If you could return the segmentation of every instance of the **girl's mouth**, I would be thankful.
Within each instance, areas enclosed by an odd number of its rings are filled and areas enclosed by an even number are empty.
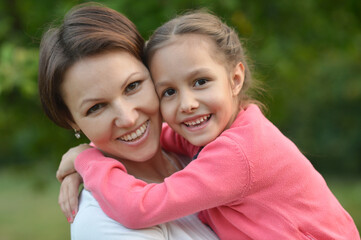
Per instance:
[[[211,118],[211,114],[209,114],[204,116],[203,116],[193,120],[189,121],[182,122],[186,125],[186,126],[191,128],[196,127],[198,127],[205,123]]]
[[[145,133],[147,129],[149,122],[149,120],[144,123],[137,129],[130,133],[124,135],[118,138],[119,139],[122,141],[128,142],[132,142],[136,141],[142,137]]]

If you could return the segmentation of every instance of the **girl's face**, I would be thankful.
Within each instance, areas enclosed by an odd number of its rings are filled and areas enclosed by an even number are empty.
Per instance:
[[[168,44],[156,51],[153,56],[150,63],[150,69],[157,93],[160,99],[161,112],[164,120],[177,132],[193,144],[197,146],[203,146],[214,140],[219,134],[230,126],[234,120],[239,110],[237,96],[242,87],[244,76],[243,66],[240,62],[235,68],[230,71],[226,70],[225,63],[221,64],[221,57],[217,56],[216,46],[207,36],[192,34],[185,34],[187,35],[178,36]]]
[[[61,87],[62,96],[74,119],[74,123],[71,123],[74,129],[79,129],[100,149],[114,157],[141,162],[150,159],[156,152],[159,148],[159,140],[161,128],[161,119],[159,111],[159,101],[148,71],[142,63],[131,55],[125,52],[117,51],[85,58],[76,63],[66,72],[64,81]]]

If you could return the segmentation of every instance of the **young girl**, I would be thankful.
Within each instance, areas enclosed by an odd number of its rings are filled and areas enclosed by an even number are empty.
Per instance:
[[[85,187],[91,191],[99,202],[102,208],[110,217],[131,228],[141,228],[157,224],[198,212],[200,219],[209,225],[221,239],[361,239],[350,215],[345,211],[327,186],[323,178],[294,144],[266,119],[247,91],[251,83],[250,75],[242,48],[236,33],[214,16],[208,13],[196,12],[175,18],[157,29],[147,44],[147,61],[160,101],[161,110],[164,119],[171,128],[164,126],[162,136],[162,144],[167,150],[197,157],[187,167],[165,179],[163,183],[149,184],[129,176],[121,163],[113,159],[104,157],[98,149],[88,149],[81,153],[75,161],[75,168],[82,175]]]

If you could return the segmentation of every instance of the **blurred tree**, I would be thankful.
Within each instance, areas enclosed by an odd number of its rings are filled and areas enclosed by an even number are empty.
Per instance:
[[[187,10],[205,7],[220,16],[240,33],[252,62],[254,76],[264,82],[268,93],[262,98],[269,107],[268,117],[279,127],[284,134],[293,140],[320,172],[350,173],[361,174],[361,38],[361,2],[357,0],[338,1],[334,0],[274,1],[259,0],[255,1],[235,0],[159,0],[155,1],[141,0],[104,0],[99,2],[123,13],[135,23],[146,39],[154,29],[177,14]],[[0,165],[30,165],[47,161],[57,165],[62,153],[68,148],[78,143],[71,131],[65,131],[51,123],[42,112],[37,95],[37,81],[38,47],[42,32],[52,23],[58,23],[72,6],[85,1],[69,0],[0,0],[0,153]]]

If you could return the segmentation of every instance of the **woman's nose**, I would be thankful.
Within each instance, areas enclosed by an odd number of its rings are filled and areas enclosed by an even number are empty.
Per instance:
[[[193,95],[194,94],[188,93],[183,93],[181,94],[180,103],[180,108],[181,112],[187,113],[191,113],[195,111],[199,106],[199,102],[197,100]]]
[[[116,127],[123,128],[131,127],[136,123],[138,116],[138,112],[137,112],[135,107],[129,104],[125,103],[116,103],[114,107],[114,122]]]

